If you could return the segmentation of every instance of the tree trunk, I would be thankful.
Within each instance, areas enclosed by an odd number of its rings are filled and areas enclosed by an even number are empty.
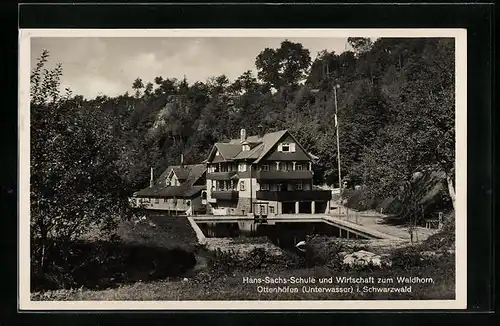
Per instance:
[[[447,175],[447,183],[448,187],[449,195],[451,199],[454,211],[455,209],[456,211],[455,196],[455,191],[453,179],[452,175],[448,174]]]
[[[45,241],[42,242],[41,257],[40,266],[41,270],[44,270],[45,256]]]

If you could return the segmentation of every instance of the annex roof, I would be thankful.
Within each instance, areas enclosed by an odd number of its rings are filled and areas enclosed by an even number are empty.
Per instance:
[[[158,178],[154,182],[153,187],[147,187],[135,193],[136,196],[143,197],[169,197],[190,198],[207,188],[206,185],[194,185],[203,175],[206,171],[206,164],[193,164],[191,165],[182,165],[170,166],[162,172]],[[166,186],[166,179],[172,170],[175,173],[181,184],[180,186]]]

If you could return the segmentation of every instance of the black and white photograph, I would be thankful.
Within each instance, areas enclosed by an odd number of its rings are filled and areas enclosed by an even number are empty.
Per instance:
[[[466,31],[451,29],[414,30],[322,30],[53,30],[20,30],[20,159],[20,307],[63,309],[368,309],[411,309],[465,308],[466,296]]]

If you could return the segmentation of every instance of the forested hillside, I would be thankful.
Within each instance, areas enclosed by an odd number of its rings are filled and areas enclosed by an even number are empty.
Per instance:
[[[337,186],[337,162],[334,96],[333,87],[339,85],[337,92],[342,174],[350,186],[363,185],[370,196],[382,198],[398,195],[415,172],[441,171],[447,174],[451,192],[453,186],[455,153],[454,40],[431,38],[378,39],[373,43],[369,39],[349,38],[352,51],[341,53],[322,52],[312,61],[310,52],[300,44],[284,41],[278,49],[263,49],[255,60],[255,71],[241,72],[241,76],[232,82],[224,75],[214,77],[208,81],[191,83],[161,75],[150,81],[138,79],[132,82],[135,93],[113,97],[100,96],[94,99],[85,99],[77,94],[57,92],[63,67],[44,72],[44,62],[50,60],[48,52],[43,54],[39,66],[32,72],[32,201],[37,198],[31,212],[56,214],[54,200],[74,201],[63,214],[76,214],[80,207],[95,216],[101,208],[116,212],[123,209],[116,201],[149,184],[149,167],[154,167],[157,175],[170,164],[178,163],[182,152],[187,163],[203,161],[214,142],[238,137],[240,128],[245,128],[248,134],[257,133],[257,125],[262,125],[267,132],[288,128],[308,150],[319,157],[315,173],[316,183]],[[88,201],[81,201],[80,194],[88,197]],[[48,227],[42,223],[42,233]]]

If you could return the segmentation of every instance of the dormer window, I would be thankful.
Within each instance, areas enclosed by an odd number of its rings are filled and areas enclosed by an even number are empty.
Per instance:
[[[281,152],[295,152],[295,143],[282,142],[278,147],[278,151]]]
[[[246,144],[245,144],[243,145],[242,146],[242,151],[249,151],[250,149],[250,145]]]
[[[170,179],[167,178],[165,182],[166,184],[166,186],[170,186],[171,184]]]

